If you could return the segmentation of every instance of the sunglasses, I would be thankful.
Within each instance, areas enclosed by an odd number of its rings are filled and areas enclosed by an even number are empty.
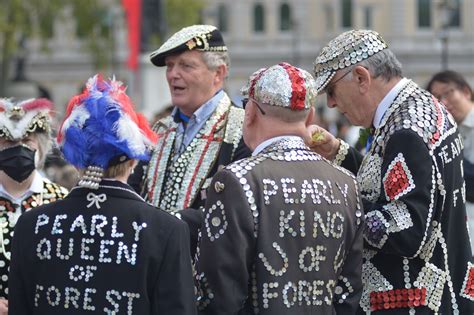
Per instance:
[[[247,105],[250,100],[255,103],[257,107],[261,113],[262,115],[266,115],[265,111],[262,109],[258,102],[257,102],[253,99],[245,98],[243,99],[242,100],[242,107],[245,111],[245,109]]]
[[[351,73],[352,69],[352,68],[346,72],[340,77],[336,80],[328,85],[325,89],[326,92],[329,97],[333,97],[334,95],[334,89],[337,83],[339,82],[350,73]]]

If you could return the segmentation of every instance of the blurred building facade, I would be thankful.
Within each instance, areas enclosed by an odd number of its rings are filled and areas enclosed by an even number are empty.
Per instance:
[[[202,15],[203,22],[216,25],[223,31],[225,40],[230,50],[231,68],[227,88],[234,101],[239,98],[239,89],[251,73],[257,69],[283,61],[287,61],[311,71],[312,63],[322,47],[332,38],[344,31],[354,28],[368,28],[376,30],[384,37],[403,64],[404,74],[424,86],[431,75],[445,67],[461,72],[474,86],[474,0],[278,0],[207,0]],[[84,42],[77,37],[74,19],[55,20],[54,35],[47,43],[48,51],[43,51],[39,42],[29,41],[26,71],[28,78],[39,82],[50,94],[61,113],[69,97],[76,93],[86,79],[95,72],[91,58],[83,49]],[[150,117],[161,108],[165,108],[170,101],[163,69],[152,66],[148,59],[149,51],[141,54],[139,72],[132,73],[125,66],[128,51],[124,11],[115,2],[111,2],[108,23],[111,23],[113,47],[110,51],[108,71],[103,75],[115,75],[129,85],[129,91],[138,107]],[[325,101],[321,99],[320,106]]]
[[[66,9],[61,16],[54,20],[52,36],[46,40],[32,39],[28,40],[25,53],[26,63],[25,71],[27,79],[39,84],[49,95],[55,104],[59,120],[64,114],[66,105],[70,98],[82,89],[86,80],[98,71],[94,66],[94,58],[88,51],[87,47],[88,43],[86,39],[81,37],[79,27],[72,16],[72,12]],[[108,64],[105,65],[103,75],[110,76],[114,74],[119,78],[128,79],[128,72],[125,65],[127,56],[126,29],[123,10],[111,1],[107,0],[100,0],[110,4],[110,8],[104,18],[104,24],[111,29],[110,38],[103,39],[111,42],[111,49],[104,53]]]
[[[404,74],[424,86],[431,75],[445,67],[461,72],[474,85],[474,0],[287,0],[238,0],[209,0],[207,8],[204,12],[204,20],[208,23],[214,24],[224,31],[224,35],[230,51],[232,66],[228,86],[231,95],[236,96],[243,81],[256,69],[283,61],[287,61],[311,71],[312,63],[323,46],[334,37],[343,32],[355,28],[366,28],[376,30],[384,37],[403,65]]]

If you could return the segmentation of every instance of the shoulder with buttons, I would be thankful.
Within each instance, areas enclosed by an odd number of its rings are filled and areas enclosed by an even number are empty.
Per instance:
[[[411,82],[403,88],[399,95],[389,109],[386,115],[388,120],[384,122],[376,141],[378,145],[382,145],[394,133],[401,130],[411,130],[419,136],[430,147],[439,143],[444,133],[454,126],[450,120],[444,106],[435,99],[427,92],[418,87],[415,83]]]

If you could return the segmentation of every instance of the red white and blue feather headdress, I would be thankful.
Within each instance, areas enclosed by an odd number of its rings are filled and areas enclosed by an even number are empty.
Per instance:
[[[45,132],[49,134],[51,130],[50,123],[51,119],[50,115],[53,108],[53,103],[46,99],[30,99],[19,102],[15,102],[11,99],[2,98],[4,99],[0,99],[0,136],[12,140],[20,140],[24,138],[29,134],[35,132]]]
[[[129,159],[148,160],[151,148],[157,139],[156,134],[152,132],[145,117],[135,112],[133,103],[125,92],[125,88],[120,81],[113,80],[104,80],[99,74],[89,79],[82,94],[77,95],[72,98],[68,105],[65,119],[60,128],[57,139],[65,158],[72,164],[81,169],[92,167],[104,169]]]

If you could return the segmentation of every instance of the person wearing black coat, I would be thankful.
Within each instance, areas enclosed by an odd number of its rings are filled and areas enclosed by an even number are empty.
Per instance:
[[[337,167],[308,148],[303,141],[306,123],[312,120],[314,102],[316,98],[315,81],[309,73],[284,62],[254,73],[242,90],[245,100],[244,140],[253,151],[252,156],[230,164],[215,175],[209,191],[196,266],[199,297],[198,304],[201,315],[228,314],[262,314],[276,315],[293,314],[346,315],[355,314],[362,291],[362,258],[364,222],[362,207],[355,179],[347,170]]]
[[[186,224],[175,217],[146,203],[126,182],[138,160],[146,160],[149,155],[149,148],[156,139],[156,135],[148,127],[145,119],[136,113],[120,82],[105,80],[98,76],[89,79],[85,93],[73,98],[68,107],[67,116],[58,134],[58,141],[66,159],[82,171],[82,177],[79,183],[64,200],[39,207],[24,214],[17,223],[12,248],[12,263],[10,271],[10,313],[17,315],[106,313],[111,314],[195,314],[196,310],[189,245],[189,232]]]
[[[250,152],[242,140],[243,109],[232,103],[230,98],[224,90],[224,85],[229,69],[229,56],[221,32],[213,25],[193,25],[184,28],[174,34],[154,52],[150,56],[151,63],[159,67],[166,67],[166,76],[174,108],[172,114],[155,123],[153,129],[158,135],[158,140],[149,162],[140,164],[137,171],[130,179],[131,185],[151,204],[174,214],[188,223],[191,233],[191,248],[193,256],[197,245],[198,234],[203,217],[202,209],[206,200],[208,187],[216,171],[232,162],[249,156]]]
[[[364,206],[366,227],[364,231],[364,259],[362,279],[364,284],[359,313],[376,315],[435,314],[474,314],[474,266],[471,261],[471,251],[466,222],[466,201],[462,162],[463,152],[462,139],[452,117],[438,100],[411,80],[402,76],[401,65],[380,34],[371,30],[352,30],[339,35],[323,48],[315,62],[315,73],[319,93],[326,93],[328,106],[336,108],[349,119],[352,124],[372,129],[364,158],[348,145],[317,126],[310,126],[308,131],[321,133],[320,141],[309,140],[314,151],[319,152],[329,159],[356,174]]]

